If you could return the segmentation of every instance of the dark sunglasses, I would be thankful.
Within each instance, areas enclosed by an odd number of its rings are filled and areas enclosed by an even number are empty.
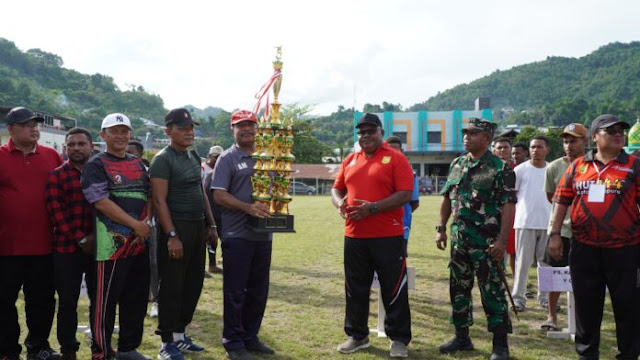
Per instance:
[[[378,131],[378,127],[374,128],[364,129],[358,129],[356,133],[360,136],[367,135],[375,135]]]
[[[609,127],[599,129],[602,130],[606,132],[607,134],[611,135],[615,135],[619,134],[624,135],[626,131],[626,130],[620,127],[616,127],[613,126]]]

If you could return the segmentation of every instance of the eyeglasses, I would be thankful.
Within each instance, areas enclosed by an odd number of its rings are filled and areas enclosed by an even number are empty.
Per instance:
[[[602,128],[598,129],[601,130],[605,131],[608,134],[613,136],[614,135],[620,134],[623,135],[625,134],[626,130],[621,127],[620,127],[611,126],[611,127]]]
[[[17,123],[12,125],[17,126],[23,128],[29,128],[33,129],[37,128],[38,122],[34,121],[30,121],[26,123]]]
[[[375,135],[378,131],[378,127],[374,127],[376,128],[362,129],[357,130],[356,134],[360,136],[367,135]]]

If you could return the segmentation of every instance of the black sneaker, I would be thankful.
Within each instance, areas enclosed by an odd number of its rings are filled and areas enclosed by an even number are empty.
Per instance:
[[[267,346],[262,342],[261,341],[257,341],[257,342],[250,344],[245,344],[245,348],[250,352],[260,353],[265,354],[273,354],[276,352],[275,351]]]
[[[27,354],[27,360],[58,360],[62,359],[62,356],[50,348],[46,348],[36,352],[31,352]]]
[[[228,350],[225,354],[232,360],[252,360],[254,359],[251,355],[247,350],[243,348],[244,349],[232,350]]]
[[[458,351],[467,351],[474,350],[474,347],[471,341],[470,337],[464,337],[464,338],[456,336],[440,346],[439,351],[444,354],[448,353],[452,353]]]
[[[497,346],[493,346],[493,351],[491,355],[490,360],[509,360],[510,358],[509,351],[508,347]]]
[[[50,348],[46,348],[36,352],[32,352],[27,354],[27,360],[61,360],[61,355]]]

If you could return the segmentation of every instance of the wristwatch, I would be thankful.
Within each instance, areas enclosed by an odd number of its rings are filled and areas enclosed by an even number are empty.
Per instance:
[[[170,238],[177,237],[177,234],[175,230],[169,230],[171,231],[167,232],[167,236]]]
[[[446,231],[446,230],[445,226],[441,225],[436,225],[435,228],[436,232],[441,233],[445,233]]]
[[[378,211],[378,206],[377,202],[373,202],[372,204],[371,202],[371,207],[369,209],[369,213],[372,214],[377,213]]]

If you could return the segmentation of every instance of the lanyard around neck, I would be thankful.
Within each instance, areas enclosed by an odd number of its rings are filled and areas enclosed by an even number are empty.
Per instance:
[[[599,181],[601,176],[611,165],[612,161],[607,164],[602,170],[600,170],[597,164],[597,160],[594,160],[593,163],[595,169],[598,175],[598,176],[597,180]]]

